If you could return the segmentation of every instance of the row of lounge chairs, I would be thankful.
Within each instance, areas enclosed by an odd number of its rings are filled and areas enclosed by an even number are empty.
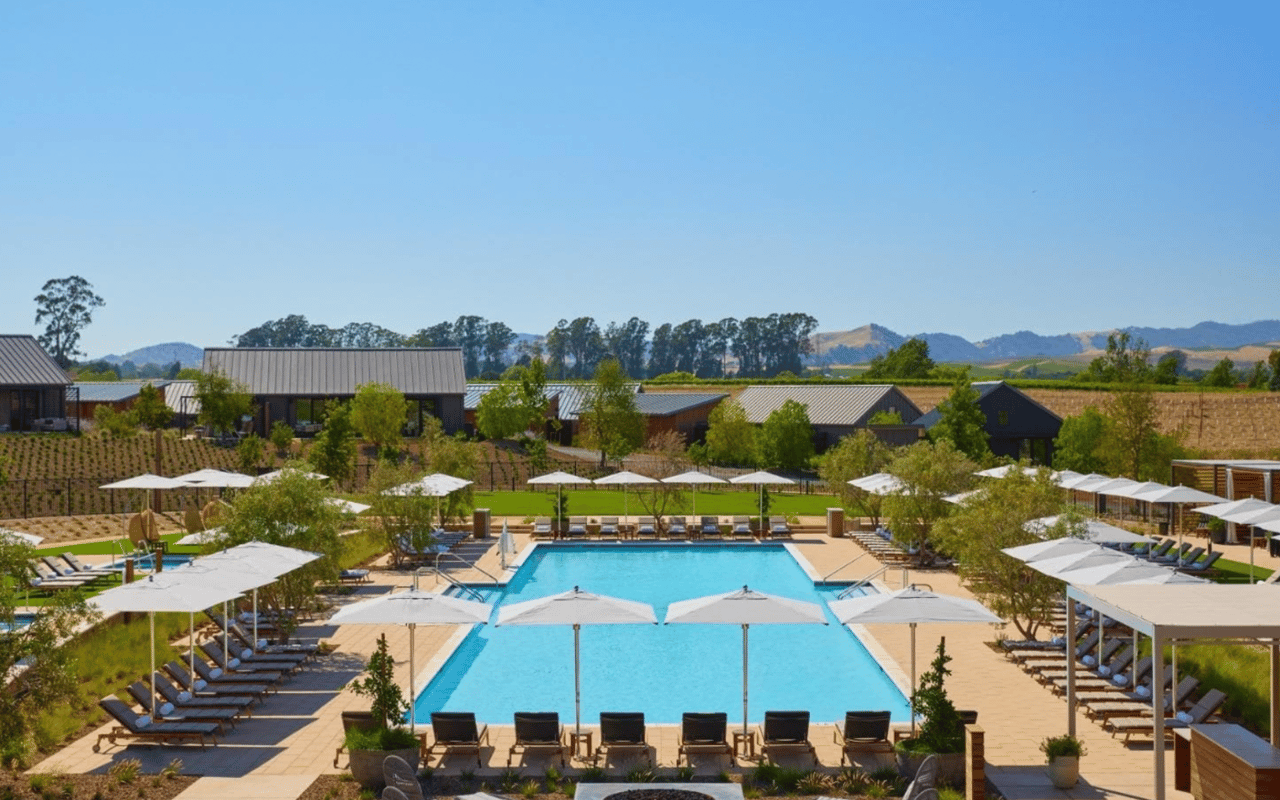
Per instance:
[[[770,516],[767,526],[761,528],[758,517],[742,516],[723,518],[716,516],[703,516],[696,518],[681,516],[640,516],[634,524],[621,524],[618,517],[600,517],[597,521],[584,516],[570,517],[563,531],[558,530],[549,517],[535,518],[532,534],[534,538],[585,539],[591,538],[610,539],[626,538],[683,540],[722,539],[729,537],[737,539],[791,539],[792,531],[785,516]]]
[[[224,734],[243,718],[252,716],[254,708],[278,688],[279,684],[301,669],[318,652],[314,645],[276,645],[269,649],[258,647],[238,625],[231,623],[224,629],[239,654],[233,656],[225,650],[222,641],[205,641],[198,647],[213,663],[198,654],[188,654],[188,661],[171,661],[145,681],[135,681],[127,687],[128,694],[142,709],[141,714],[116,695],[109,695],[98,703],[116,723],[106,733],[100,734],[92,749],[98,753],[105,739],[110,745],[122,740],[162,744],[199,743],[202,749],[208,744],[217,744],[217,737]],[[156,717],[150,715],[154,706]]]
[[[916,554],[910,549],[902,546],[894,540],[888,529],[881,526],[871,531],[859,530],[849,531],[848,536],[856,541],[879,561],[886,564],[904,564],[914,561]]]
[[[84,563],[73,553],[68,552],[59,557],[53,556],[45,556],[29,560],[30,574],[28,583],[31,588],[43,591],[54,591],[80,588],[104,578],[115,576],[120,573],[116,569],[102,566],[91,566]]]

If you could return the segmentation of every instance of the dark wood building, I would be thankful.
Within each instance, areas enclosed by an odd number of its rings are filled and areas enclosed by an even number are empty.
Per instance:
[[[0,430],[22,431],[75,429],[74,421],[68,426],[68,404],[74,405],[74,391],[70,391],[73,382],[52,357],[47,354],[32,335],[0,335]]]
[[[1028,459],[1037,464],[1052,464],[1053,443],[1061,428],[1062,419],[1024,393],[1002,381],[974,382],[972,387],[979,393],[978,406],[987,420],[985,428],[989,436],[988,445],[994,455],[1016,459]],[[942,418],[936,407],[916,420],[927,431]]]
[[[795,400],[805,406],[815,433],[815,449],[819,454],[860,428],[869,428],[891,445],[909,444],[919,438],[918,418],[922,415],[917,406],[893,385],[850,385],[787,385],[749,386],[735,398],[743,407],[749,422],[759,425],[764,423],[768,416],[789,400]],[[899,414],[903,425],[869,427],[870,418],[881,412]]]

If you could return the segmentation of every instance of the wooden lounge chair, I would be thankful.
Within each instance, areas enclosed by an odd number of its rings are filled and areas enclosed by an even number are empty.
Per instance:
[[[550,517],[537,517],[534,521],[532,532],[532,538],[536,539],[541,538],[554,538],[554,531]]]
[[[110,566],[102,565],[88,565],[81,561],[75,553],[69,552],[65,552],[61,556],[64,562],[70,566],[76,573],[84,575],[104,575],[113,576],[123,572]]]
[[[615,750],[628,751],[642,751],[650,766],[654,766],[651,748],[646,739],[644,714],[640,712],[600,712],[600,742],[594,757],[607,759]]]
[[[599,529],[599,536],[604,537],[617,538],[619,535],[619,521],[618,517],[602,517]]]
[[[440,752],[442,759],[450,753],[456,751],[475,752],[478,767],[483,766],[480,753],[481,745],[488,742],[488,726],[478,727],[474,713],[466,712],[432,712],[431,723],[435,741],[423,753],[424,761],[428,761],[433,753]]]
[[[177,683],[180,688],[190,692],[195,696],[232,694],[233,695],[250,695],[260,699],[275,688],[271,685],[264,683],[250,683],[242,681],[226,681],[218,679],[211,680],[191,675],[185,663],[174,660],[165,664],[164,669]],[[196,659],[197,671],[199,671],[200,659]]]
[[[196,669],[205,680],[221,679],[234,680],[268,681],[275,682],[299,667],[299,663],[292,661],[242,661],[226,653],[218,642],[204,641],[197,646],[215,664],[208,669],[212,677],[207,676],[201,672],[201,660],[197,658]]]
[[[689,755],[696,752],[703,753],[722,753],[728,756],[732,762],[734,758],[734,751],[727,738],[727,714],[723,712],[685,712],[682,716],[680,739],[677,758],[677,767],[681,758],[685,759],[686,764],[690,764]]]
[[[209,616],[221,630],[226,631],[238,643],[232,646],[232,653],[238,647],[242,650],[246,648],[253,650],[257,654],[273,655],[282,654],[301,654],[314,657],[318,650],[318,645],[313,643],[269,643],[267,639],[260,639],[255,643],[252,636],[238,621],[228,620],[221,615],[209,612]],[[271,626],[271,630],[275,630],[275,626]]]
[[[841,767],[851,761],[851,753],[856,752],[879,751],[892,750],[893,745],[889,740],[891,717],[891,711],[847,711],[843,728],[836,724],[835,729],[834,741],[842,747]]]
[[[82,579],[87,584],[101,578],[115,574],[109,571],[88,569],[82,571],[60,557],[52,556],[42,556],[41,561],[57,576],[62,579]]]
[[[651,516],[640,516],[638,520],[635,534],[636,538],[657,539],[658,532],[655,518]]]
[[[1219,709],[1225,701],[1226,695],[1221,690],[1214,689],[1209,691],[1188,711],[1178,713],[1178,717],[1163,720],[1166,736],[1172,736],[1172,729],[1203,723]],[[1114,717],[1104,721],[1104,727],[1109,729],[1113,735],[1123,733],[1127,743],[1132,735],[1154,736],[1154,717]]]
[[[270,671],[292,672],[297,670],[311,657],[304,653],[283,653],[268,655],[255,653],[251,648],[237,648],[233,645],[230,651],[224,650],[221,638],[214,640],[209,640],[199,645],[203,652],[218,665],[228,664],[232,671],[245,671],[249,672]]]
[[[543,752],[550,756],[559,755],[562,767],[567,766],[567,754],[568,748],[565,742],[563,730],[560,725],[557,712],[515,712],[514,723],[516,740],[509,750],[507,766],[509,769],[518,751],[522,756],[530,751]]]
[[[99,701],[99,705],[119,724],[106,733],[100,734],[92,748],[95,753],[100,751],[103,739],[114,745],[119,738],[162,744],[172,744],[180,742],[195,741],[204,749],[206,744],[206,739],[216,745],[217,724],[198,722],[172,722],[152,721],[149,717],[136,715],[124,702],[113,694]]]
[[[75,586],[83,586],[96,580],[99,576],[95,575],[91,576],[73,574],[65,575],[56,571],[42,559],[32,559],[29,563],[32,569],[40,580],[42,585],[48,585],[59,584]]]
[[[584,538],[588,535],[587,522],[587,517],[583,516],[578,516],[574,517],[570,517],[569,524],[562,537],[563,538]]]
[[[666,538],[671,539],[684,539],[688,537],[687,519],[683,516],[673,516],[668,518],[666,526]]]
[[[1212,553],[1202,560],[1194,563],[1190,562],[1178,567],[1178,571],[1188,574],[1201,574],[1213,571],[1217,560],[1221,558],[1223,554],[1220,550]]]
[[[792,531],[787,521],[785,516],[770,516],[769,521],[768,535],[772,538],[792,538]]]
[[[732,519],[731,534],[736,538],[753,538],[754,536],[751,525],[750,517],[746,516],[734,516]]]
[[[1107,700],[1084,703],[1084,710],[1087,716],[1096,720],[1108,719],[1112,717],[1150,717],[1152,713],[1151,697],[1144,698],[1136,694],[1124,693]],[[1180,709],[1199,686],[1199,680],[1192,676],[1187,676],[1180,681],[1174,695],[1173,709]],[[1163,705],[1169,710],[1169,699],[1166,695]]]
[[[247,716],[252,716],[252,707],[258,701],[251,695],[210,695],[196,696],[180,689],[159,671],[152,674],[151,685],[166,702],[192,708],[228,708],[240,710]]]
[[[171,721],[211,722],[217,725],[219,735],[225,733],[227,725],[233,727],[240,712],[234,709],[188,707],[166,702],[156,704],[156,718]],[[150,714],[153,702],[152,688],[140,681],[135,681],[127,687],[128,692],[143,710],[143,714]]]
[[[700,536],[703,538],[713,538],[717,539],[722,538],[722,533],[719,522],[719,518],[715,516],[702,516],[699,529]]]
[[[763,759],[772,762],[775,751],[796,750],[808,751],[815,767],[818,763],[815,746],[808,740],[808,732],[810,715],[808,711],[766,711],[761,738],[761,755]]]

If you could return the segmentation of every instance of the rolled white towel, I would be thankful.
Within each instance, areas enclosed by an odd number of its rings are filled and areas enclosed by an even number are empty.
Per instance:
[[[241,658],[246,660],[250,658],[254,655],[254,650],[245,648],[242,652]]]
[[[1190,724],[1194,721],[1192,715],[1185,711],[1180,711],[1174,716],[1177,720],[1185,724]]]
[[[208,686],[207,680],[200,679],[196,679],[193,684],[196,691],[202,690]]]
[[[239,666],[241,663],[240,659],[236,658],[231,658],[227,661],[229,668],[233,669]]]
[[[1111,675],[1112,671],[1111,667],[1104,665],[1098,668],[1097,674],[1103,677],[1108,677]]]
[[[160,706],[159,710],[162,715],[168,715],[173,712],[175,707],[172,703],[166,702]]]
[[[1145,685],[1141,685],[1135,688],[1134,693],[1140,697],[1147,698],[1151,698],[1151,688]]]
[[[139,728],[144,728],[150,725],[152,719],[150,715],[143,715],[137,718],[136,725]]]
[[[190,700],[192,696],[191,692],[183,690],[178,693],[178,698],[180,702],[184,702]]]
[[[1084,664],[1088,666],[1093,666],[1096,662],[1096,657],[1092,655],[1084,655],[1081,660]]]
[[[223,670],[218,667],[213,667],[210,671],[210,675],[215,679],[223,675]]]
[[[259,639],[256,645],[256,647],[260,649],[264,648],[268,645],[268,641],[265,639]]]

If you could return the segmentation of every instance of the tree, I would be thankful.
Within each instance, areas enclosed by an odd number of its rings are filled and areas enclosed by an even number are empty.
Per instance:
[[[325,501],[328,493],[323,483],[306,477],[305,464],[293,463],[275,481],[257,484],[241,491],[232,503],[220,524],[224,535],[206,547],[211,551],[254,541],[286,546],[321,554],[321,558],[283,575],[274,582],[258,589],[259,604],[282,623],[282,632],[286,637],[296,625],[293,610],[313,607],[318,586],[336,582],[343,543],[339,535],[343,527],[343,516],[338,507]]]
[[[133,405],[132,411],[138,423],[149,430],[155,430],[167,427],[172,420],[173,412],[165,402],[159,389],[153,385],[148,384],[141,387],[138,398]]]
[[[38,337],[41,345],[57,362],[63,369],[70,367],[74,356],[84,354],[77,348],[82,330],[92,322],[92,313],[94,309],[105,305],[105,301],[94,292],[91,284],[77,274],[64,278],[48,280],[34,299],[37,304],[35,323],[46,322],[45,333]]]
[[[649,328],[648,323],[632,316],[626,323],[619,325],[611,322],[605,330],[604,339],[608,352],[619,361],[625,374],[636,379],[645,377],[645,365],[646,339]]]
[[[1131,379],[1116,387],[1104,410],[1108,421],[1101,452],[1110,474],[1131,476],[1134,480],[1143,480],[1161,476],[1148,470],[1159,432],[1156,425],[1158,417],[1153,390],[1150,386]]]
[[[451,436],[445,435],[440,420],[431,416],[425,421],[423,434],[418,438],[421,449],[420,463],[431,473],[442,473],[469,480],[476,479],[480,462],[479,449],[461,433]],[[440,498],[441,524],[450,519],[461,520],[474,508],[473,486],[469,485]]]
[[[658,474],[674,475],[683,472],[689,468],[690,464],[683,437],[678,431],[666,430],[652,436],[646,443],[645,450],[657,460],[654,468]],[[637,490],[638,499],[646,514],[659,518],[666,516],[670,507],[674,507],[683,503],[685,484],[657,482],[640,486]],[[630,489],[624,485],[620,487],[624,492]]]
[[[1087,369],[1077,374],[1074,380],[1086,382],[1099,382],[1146,383],[1151,380],[1149,360],[1150,349],[1142,338],[1134,339],[1128,331],[1108,335],[1106,353],[1092,361]]]
[[[394,454],[394,446],[401,441],[401,433],[405,424],[408,406],[402,392],[388,384],[374,382],[358,385],[350,406],[351,421],[356,431],[382,451],[384,458]]]
[[[935,367],[935,363],[930,356],[928,343],[921,339],[913,338],[882,355],[874,357],[864,377],[871,379],[900,379],[927,378]]]
[[[403,544],[408,544],[420,552],[425,552],[427,547],[436,542],[432,532],[438,528],[434,517],[441,500],[423,494],[421,489],[388,493],[390,489],[418,481],[425,473],[410,466],[381,460],[374,469],[365,488],[367,503],[372,506],[368,518],[373,526],[383,534],[388,548],[394,554],[403,549]]]
[[[758,436],[761,466],[786,470],[795,470],[805,467],[814,454],[813,430],[805,405],[795,400],[789,399],[768,415],[762,426]]]
[[[105,437],[111,439],[121,439],[134,436],[137,432],[137,423],[136,418],[131,411],[119,412],[107,404],[99,404],[94,411],[94,427]]]
[[[673,372],[675,368],[675,362],[672,350],[672,326],[668,323],[659,326],[654,329],[650,347],[650,352],[648,372],[649,378]]]
[[[251,433],[240,440],[235,449],[237,467],[242,474],[252,475],[261,463],[266,453],[266,442],[255,434]]]
[[[756,463],[756,427],[748,421],[745,410],[739,402],[726,398],[709,413],[708,422],[709,426],[706,435],[706,456],[711,463],[738,466],[744,466]]]
[[[895,538],[918,550],[918,559],[925,564],[931,560],[934,550],[930,535],[936,521],[951,514],[955,507],[942,498],[966,490],[972,484],[977,466],[947,439],[935,441],[922,441],[897,451],[886,470],[903,481],[905,488],[885,497],[883,508]]]
[[[602,468],[610,460],[619,460],[640,448],[644,441],[646,421],[637,408],[634,392],[616,359],[607,359],[600,362],[595,372],[594,386],[580,416],[584,446],[600,450]]]
[[[978,405],[980,396],[970,383],[967,370],[963,370],[955,382],[949,395],[938,406],[940,418],[929,432],[930,437],[936,440],[946,439],[972,460],[980,462],[992,455],[988,446],[989,435],[986,429],[987,418]]]
[[[485,326],[483,340],[483,351],[484,357],[483,372],[501,373],[505,366],[507,352],[516,339],[516,335],[506,324],[499,322],[490,322]]]
[[[292,446],[294,435],[294,430],[288,423],[278,419],[272,426],[269,432],[269,438],[272,444],[276,449],[277,455],[281,457],[287,456]]]
[[[476,412],[476,423],[478,431],[487,439],[511,439],[529,429],[529,416],[518,384],[504,381],[500,383],[486,393],[479,401]]]
[[[1280,349],[1273,349],[1268,356],[1268,365],[1270,369],[1270,377],[1267,388],[1271,391],[1280,391]]]
[[[322,474],[328,475],[334,483],[345,483],[353,474],[356,454],[355,431],[350,418],[350,404],[330,400],[325,406],[324,424],[320,432],[315,436],[313,445],[308,455],[309,462]]]
[[[1179,377],[1185,370],[1186,362],[1186,354],[1180,350],[1171,350],[1160,357],[1155,367],[1154,378],[1156,384],[1165,385],[1176,385]]]
[[[1053,482],[1048,469],[1042,468],[1029,475],[1019,470],[1011,471],[1004,480],[984,482],[980,491],[970,497],[949,516],[937,521],[932,538],[940,548],[957,559],[959,575],[971,591],[996,614],[1014,624],[1022,638],[1035,638],[1038,628],[1048,623],[1061,597],[1061,583],[1029,568],[1004,553],[1002,549],[1041,540],[1042,534],[1028,531],[1024,526],[1028,520],[1060,514],[1058,525],[1043,538],[1080,534],[1082,528],[1078,516],[1069,515],[1063,507],[1062,492]]]
[[[1063,420],[1058,436],[1054,441],[1054,468],[1061,470],[1071,470],[1085,474],[1103,472],[1106,468],[1100,452],[1108,421],[1096,407],[1088,406],[1078,415],[1068,416]]]
[[[1266,361],[1260,360],[1255,363],[1247,382],[1247,388],[1254,390],[1263,390],[1267,388],[1271,377],[1269,368]]]
[[[252,409],[252,397],[245,386],[220,373],[216,372],[201,372],[196,378],[195,395],[201,405],[197,421],[212,431],[229,434],[234,431],[242,418],[250,414]]]
[[[831,490],[837,493],[844,508],[853,515],[870,517],[878,524],[884,495],[864,491],[851,486],[847,481],[881,472],[891,460],[891,453],[887,445],[872,432],[865,429],[859,429],[839,440],[837,444],[819,458],[818,474]]]
[[[899,426],[904,424],[901,413],[897,411],[880,410],[871,415],[868,419],[867,426]]]
[[[1208,387],[1225,388],[1233,388],[1236,384],[1234,372],[1234,362],[1229,358],[1223,357],[1202,380],[1201,384]]]

